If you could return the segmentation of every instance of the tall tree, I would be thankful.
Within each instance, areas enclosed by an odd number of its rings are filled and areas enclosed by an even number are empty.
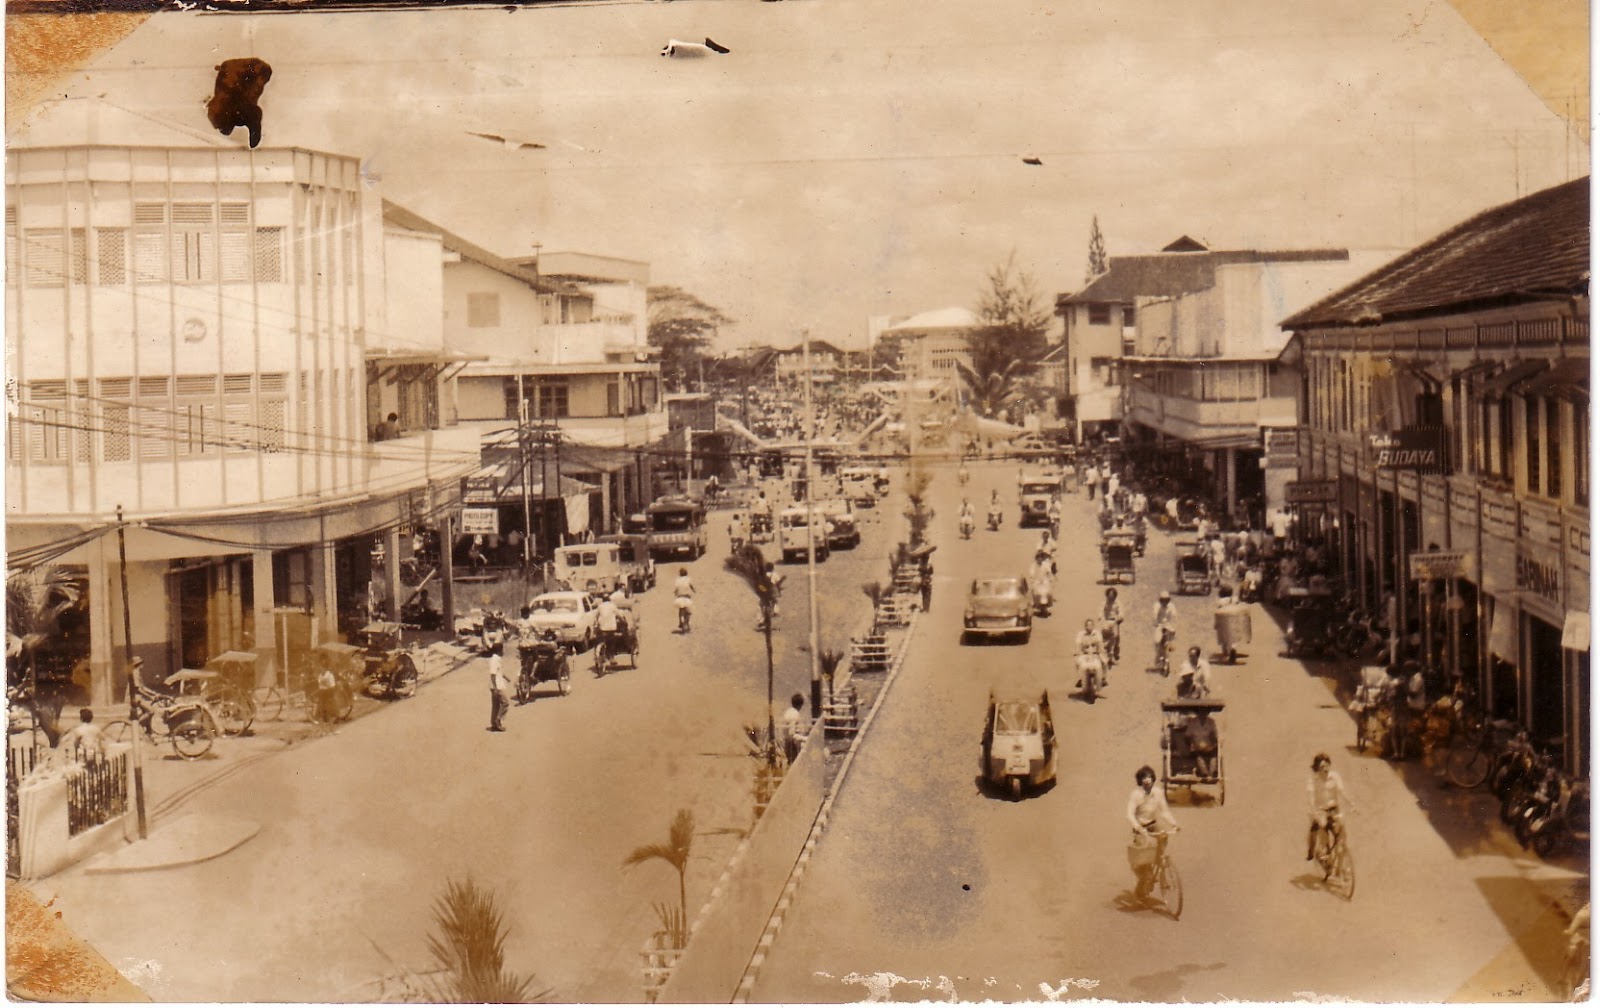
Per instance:
[[[682,390],[696,373],[697,367],[717,330],[732,321],[722,311],[679,287],[667,285],[654,285],[647,288],[648,340],[651,345],[660,348],[663,377],[670,388]]]
[[[1108,264],[1103,236],[1096,215],[1092,220],[1092,226],[1088,254],[1088,263],[1084,282],[1088,284],[1107,270]]]
[[[1038,283],[1030,273],[1016,269],[1014,252],[1004,263],[990,270],[976,310],[980,324],[967,338],[970,362],[958,362],[958,371],[965,386],[969,402],[981,414],[989,417],[1016,402],[1033,366],[1047,350],[1046,336],[1053,318],[1044,306]]]

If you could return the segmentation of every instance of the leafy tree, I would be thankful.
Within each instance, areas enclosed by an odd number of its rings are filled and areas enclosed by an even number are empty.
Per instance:
[[[1091,282],[1096,278],[1107,271],[1108,263],[1103,236],[1096,215],[1092,220],[1092,226],[1088,254],[1088,262],[1085,279],[1086,284]]]
[[[38,652],[58,632],[60,616],[78,605],[83,598],[84,585],[80,577],[60,567],[45,565],[14,572],[6,580],[7,659],[20,659],[26,672],[30,696],[50,744],[55,745],[59,732],[59,713],[64,697],[55,690],[50,697],[41,696],[38,681]],[[24,685],[8,675],[8,686]]]
[[[686,868],[690,859],[695,830],[694,815],[689,809],[679,809],[669,827],[668,843],[662,844],[649,844],[634,849],[623,861],[623,867],[630,867],[654,859],[666,861],[677,871],[680,891],[679,917],[681,933],[677,936],[683,943],[680,947],[687,946],[687,930]]]
[[[441,978],[430,992],[431,999],[439,1003],[500,1004],[543,1000],[550,992],[530,992],[533,976],[519,976],[504,968],[504,943],[509,932],[494,893],[469,879],[462,881],[451,880],[433,907],[436,933],[428,935],[428,945],[438,965]]]
[[[976,311],[981,325],[967,337],[970,363],[958,361],[958,368],[969,402],[978,414],[991,417],[1008,407],[1029,397],[1026,388],[1034,365],[1047,349],[1046,335],[1052,323],[1052,314],[1045,308],[1038,283],[1030,273],[1016,270],[1014,252],[1004,263],[990,270]]]
[[[647,288],[648,342],[661,350],[662,375],[670,388],[682,390],[697,367],[717,330],[732,321],[718,309],[679,287],[667,285],[654,285]]]

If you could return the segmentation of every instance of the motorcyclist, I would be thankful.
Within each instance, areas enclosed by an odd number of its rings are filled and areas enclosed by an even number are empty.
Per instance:
[[[959,522],[961,533],[964,539],[970,536],[975,526],[975,513],[970,501],[964,498],[960,509]]]
[[[1053,561],[1047,553],[1036,553],[1029,575],[1029,582],[1032,586],[1036,607],[1041,614],[1048,612],[1053,603]]]
[[[987,518],[989,529],[998,531],[1003,521],[1003,509],[998,490],[993,490],[989,501]]]
[[[1114,664],[1120,660],[1120,640],[1121,624],[1124,618],[1118,597],[1118,593],[1116,587],[1108,587],[1105,592],[1105,599],[1101,619],[1101,628],[1108,664]]]
[[[965,462],[963,460],[958,469],[958,480],[961,485],[966,485],[971,477]]]
[[[1107,685],[1106,665],[1102,637],[1096,619],[1086,619],[1083,630],[1077,635],[1075,645],[1079,675],[1078,688],[1083,686],[1083,677],[1092,674],[1096,675],[1101,689]]]
[[[1052,496],[1049,504],[1047,513],[1049,525],[1052,531],[1058,531],[1060,527],[1061,517],[1061,511],[1059,498]]]

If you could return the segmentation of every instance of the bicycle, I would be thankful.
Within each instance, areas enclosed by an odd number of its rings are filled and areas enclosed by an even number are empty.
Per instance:
[[[1325,886],[1348,902],[1353,898],[1356,882],[1353,855],[1350,850],[1342,815],[1336,812],[1329,815],[1327,827],[1317,830],[1314,859],[1323,869]]]
[[[1168,837],[1178,829],[1174,828],[1170,830],[1151,832],[1157,843],[1153,868],[1153,888],[1159,895],[1159,902],[1165,913],[1174,920],[1179,920],[1183,907],[1183,891],[1181,877],[1170,856]]]
[[[1446,759],[1446,776],[1452,784],[1465,789],[1472,789],[1482,786],[1489,778],[1501,748],[1499,739],[1517,728],[1516,723],[1504,720],[1492,720],[1473,733],[1465,734],[1451,749]]]
[[[1163,677],[1169,677],[1171,672],[1170,659],[1171,644],[1175,636],[1175,631],[1170,627],[1162,627],[1160,643],[1157,645],[1154,663],[1151,671],[1158,673]]]

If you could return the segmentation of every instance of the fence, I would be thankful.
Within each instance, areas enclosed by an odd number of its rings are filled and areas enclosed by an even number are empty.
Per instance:
[[[20,782],[35,768],[40,751],[31,745],[8,744],[6,768],[7,776],[6,800],[7,816],[7,878],[16,878],[20,876],[21,862],[21,847],[19,837],[19,796]],[[14,742],[23,736],[18,735],[9,741]]]
[[[68,836],[76,836],[91,828],[111,821],[128,812],[128,753],[121,752],[72,768],[67,775]]]

